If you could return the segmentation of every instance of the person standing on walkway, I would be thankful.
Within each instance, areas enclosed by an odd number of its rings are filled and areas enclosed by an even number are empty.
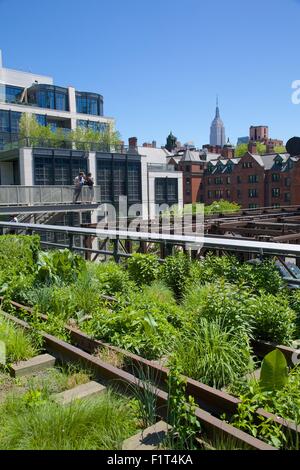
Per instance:
[[[79,172],[78,176],[75,177],[74,184],[74,188],[73,203],[77,203],[78,201],[78,199],[81,194],[83,185],[85,184],[85,177],[83,171]]]
[[[91,203],[93,202],[94,198],[94,180],[91,173],[88,173],[85,180],[85,185],[87,185],[89,189],[88,194],[88,202]]]

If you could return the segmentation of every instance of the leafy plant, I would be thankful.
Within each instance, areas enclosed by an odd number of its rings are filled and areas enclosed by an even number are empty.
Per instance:
[[[184,295],[187,284],[190,279],[191,267],[191,262],[187,255],[182,252],[178,252],[174,255],[166,258],[162,268],[162,277],[167,286],[173,290],[174,294],[177,299],[181,299]]]
[[[288,371],[287,362],[284,355],[280,350],[276,349],[265,356],[262,362],[261,368],[260,379],[259,383],[260,387],[263,391],[270,391],[279,390],[287,384],[288,378]]]
[[[233,284],[229,284],[222,281],[212,284],[208,284],[204,286],[198,286],[188,291],[185,297],[183,304],[184,309],[192,315],[196,324],[201,318],[205,318],[209,321],[213,321],[220,319],[224,328],[228,330],[233,329],[240,338],[240,342],[247,345],[248,341],[248,337],[251,337],[252,331],[252,314],[256,298],[252,296],[246,291]]]
[[[169,371],[168,378],[168,422],[172,427],[168,434],[168,440],[172,448],[183,449],[187,449],[191,450],[196,448],[195,443],[195,438],[200,430],[200,423],[195,414],[196,407],[194,398],[190,396],[186,397],[186,379],[181,374],[177,366],[172,366]]]
[[[134,253],[128,261],[127,265],[130,277],[137,285],[150,284],[158,277],[160,267],[158,259],[156,255],[150,254],[146,254]]]
[[[279,344],[289,345],[293,338],[296,326],[295,324],[296,316],[295,312],[289,307],[288,299],[282,296],[276,296],[260,292],[262,293],[254,299],[255,301],[253,305],[253,323],[254,329],[253,333],[255,338],[273,342]]]
[[[75,281],[80,273],[87,269],[84,259],[77,255],[66,249],[57,251],[41,252],[39,254],[37,264],[37,279],[41,282],[48,284],[58,284],[61,282],[69,283]]]

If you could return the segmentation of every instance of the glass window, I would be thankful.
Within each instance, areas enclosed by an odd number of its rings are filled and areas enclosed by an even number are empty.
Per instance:
[[[39,125],[45,126],[47,125],[46,120],[46,116],[44,115],[37,114],[35,115],[36,121],[37,121]]]
[[[0,110],[0,131],[3,132],[10,132],[9,114],[9,111],[4,110]]]
[[[280,195],[280,189],[278,188],[272,188],[272,197],[279,197]]]
[[[166,201],[166,193],[165,182],[165,178],[155,178],[155,202],[159,204],[165,203]]]
[[[280,179],[280,174],[276,173],[273,173],[272,176],[272,181],[274,182],[278,182]]]
[[[114,193],[114,199],[117,200],[120,195],[126,195],[126,173],[125,162],[114,162],[113,171]]]
[[[254,198],[258,196],[258,194],[257,189],[249,189],[248,192],[248,194],[250,198]]]
[[[66,94],[60,93],[56,93],[56,109],[59,110],[66,110],[67,108],[67,98]]]
[[[38,185],[52,185],[53,183],[53,163],[52,158],[39,157],[35,157],[34,165],[35,169],[35,184]]]
[[[140,184],[141,186],[141,172],[140,163],[134,162],[129,162],[128,165],[128,201],[131,203],[135,202],[139,202],[141,199]]]
[[[54,179],[54,184],[57,185],[69,185],[70,183],[70,160],[63,158],[55,158]]]
[[[24,88],[7,85],[3,88],[5,88],[5,101],[9,103],[18,103],[20,100]]]
[[[112,200],[112,162],[110,161],[105,161],[97,160],[97,183],[100,187],[101,202],[111,202]]]
[[[257,183],[258,181],[258,176],[256,175],[249,175],[248,178],[248,182],[251,183]]]
[[[174,202],[178,202],[178,198],[177,193],[178,183],[176,178],[167,178],[167,202],[171,203]]]

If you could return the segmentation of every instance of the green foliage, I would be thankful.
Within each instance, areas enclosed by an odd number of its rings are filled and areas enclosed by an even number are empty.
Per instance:
[[[221,278],[227,279],[226,281],[234,283],[237,281],[240,264],[235,256],[216,256],[212,253],[209,253],[204,259],[199,262],[197,261],[192,264],[192,277],[193,283],[202,284],[207,283],[211,283],[217,281]]]
[[[278,390],[285,386],[288,380],[288,371],[287,362],[283,354],[279,349],[275,349],[264,357],[261,367],[260,379],[259,383],[260,387],[263,391],[269,391]]]
[[[267,259],[262,262],[254,264],[242,263],[239,265],[236,277],[236,283],[242,284],[246,287],[250,288],[253,292],[257,292],[262,290],[272,294],[276,294],[280,292],[284,287],[284,282],[276,266],[274,261],[271,259]]]
[[[230,202],[226,200],[220,199],[222,200],[215,201],[211,204],[207,206],[205,206],[205,215],[208,215],[222,213],[222,214],[238,212],[241,208],[242,207],[238,204],[234,202]]]
[[[13,278],[21,274],[25,276],[33,272],[40,244],[40,240],[38,236],[2,235],[0,237],[0,286],[6,282],[10,284]]]
[[[241,144],[236,147],[235,152],[235,157],[241,157],[247,153],[248,149],[248,144],[244,143],[246,144]]]
[[[14,325],[3,317],[0,311],[0,341],[5,342],[6,358],[6,364],[17,362],[21,360],[25,360],[30,358],[37,354],[37,350],[30,336],[25,334],[24,331]]]
[[[222,320],[219,318],[215,320],[208,320],[205,318],[200,318],[197,326],[190,336],[182,335],[177,343],[171,362],[178,364],[185,375],[206,384],[217,388],[221,388],[230,383],[234,382],[253,368],[249,345],[247,341],[241,341],[239,336],[233,328],[225,328]]]
[[[240,289],[238,286],[220,281],[213,284],[208,284],[204,286],[198,286],[188,291],[185,297],[183,305],[185,311],[191,313],[195,322],[199,321],[201,318],[205,318],[209,321],[220,319],[224,328],[228,329],[232,329],[239,335],[241,343],[247,344],[248,340],[252,332],[252,318],[253,304],[256,299],[244,289]]]
[[[183,449],[187,449],[191,450],[196,448],[195,443],[195,437],[200,431],[200,423],[195,415],[196,407],[194,398],[190,396],[186,397],[186,379],[181,374],[177,366],[172,366],[169,371],[168,378],[168,423],[172,426],[168,438],[171,448]]]
[[[295,330],[295,324],[296,314],[289,306],[288,299],[278,295],[276,296],[261,292],[261,294],[255,298],[255,302],[253,306],[253,321],[254,331],[253,333],[256,339],[260,339],[273,342],[279,344],[289,345],[292,341]]]
[[[274,422],[271,418],[267,419],[256,414],[256,411],[259,406],[265,408],[268,401],[268,396],[258,391],[256,394],[252,388],[253,394],[250,395],[240,396],[241,402],[238,406],[238,413],[233,416],[231,423],[234,426],[246,432],[255,437],[263,440],[269,444],[277,448],[284,446],[286,439],[284,434],[281,429],[281,426]]]
[[[86,270],[86,264],[82,257],[66,249],[56,251],[40,252],[38,256],[37,267],[37,280],[43,283],[50,284],[59,284],[62,282],[69,283],[75,281],[80,273]]]
[[[193,263],[192,268],[192,275],[193,281],[202,283],[218,281],[222,277],[228,282],[237,284],[242,287],[257,293],[261,290],[274,294],[276,294],[283,289],[284,283],[276,266],[272,259],[267,259],[262,262],[254,263],[242,263],[234,256],[216,256],[211,252],[202,261]]]
[[[114,450],[121,449],[122,441],[137,432],[133,410],[129,405],[128,400],[120,398],[108,392],[96,398],[76,401],[67,406],[62,406],[48,401],[42,403],[41,394],[32,391],[25,401],[22,397],[12,397],[0,405],[0,448],[14,450],[20,449],[25,450]]]
[[[168,353],[173,347],[177,334],[177,330],[172,324],[178,323],[182,321],[182,312],[178,307],[147,299],[143,292],[135,292],[131,294],[129,302],[122,302],[116,306],[114,313],[109,309],[101,308],[93,314],[92,319],[83,323],[82,328],[89,334],[123,348],[143,356],[149,359],[156,359]]]
[[[177,299],[181,299],[184,295],[187,284],[190,279],[191,269],[191,262],[189,258],[184,252],[178,252],[174,255],[166,258],[162,268],[162,278],[168,287],[172,289],[176,298]]]
[[[21,117],[19,125],[19,134],[21,139],[26,139],[26,145],[34,146],[41,145],[45,145],[59,148],[67,146],[70,147],[72,142],[75,142],[76,149],[89,151],[99,149],[109,150],[112,147],[119,146],[121,141],[119,132],[115,131],[111,124],[103,131],[95,131],[91,129],[78,127],[75,129],[69,132],[64,129],[60,128],[53,130],[50,125],[46,126],[40,125],[32,114],[24,113]]]
[[[106,263],[101,263],[97,264],[93,263],[88,263],[87,266],[88,272],[93,282],[96,282],[100,292],[103,294],[113,296],[118,294],[122,295],[126,295],[135,288],[133,283],[130,280],[128,273],[119,265],[113,262],[108,262]]]
[[[150,284],[158,277],[159,272],[160,268],[159,261],[156,255],[135,253],[128,261],[128,270],[130,277],[137,285]]]

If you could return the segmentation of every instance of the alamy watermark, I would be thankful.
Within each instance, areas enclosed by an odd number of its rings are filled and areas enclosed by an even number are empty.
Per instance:
[[[104,231],[110,231],[108,235],[110,239],[114,239],[119,238],[123,240],[130,239],[134,239],[136,233],[136,239],[143,238],[146,242],[148,237],[157,241],[172,242],[180,241],[188,250],[198,250],[203,247],[204,227],[204,205],[198,204],[194,214],[191,206],[188,211],[175,205],[171,206],[167,204],[156,204],[152,203],[149,209],[148,204],[140,204],[128,205],[127,196],[120,196],[117,209],[114,204],[106,203],[100,204],[96,211],[98,221],[96,226],[98,238],[104,239],[105,235]]]

